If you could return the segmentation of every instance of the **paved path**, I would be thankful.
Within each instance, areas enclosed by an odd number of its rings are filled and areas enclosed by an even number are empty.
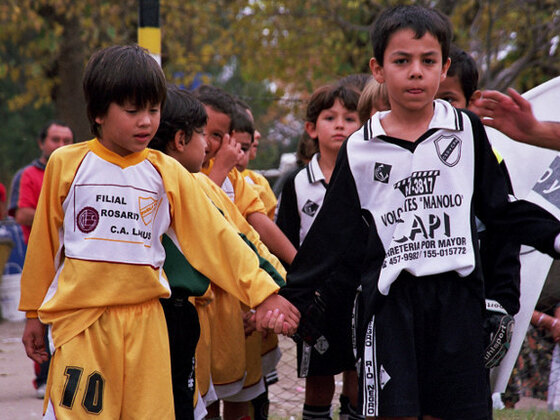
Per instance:
[[[35,390],[32,384],[34,377],[33,362],[26,356],[21,339],[24,325],[24,321],[12,322],[0,319],[0,419],[21,420],[38,419],[42,417],[42,400],[36,398]]]

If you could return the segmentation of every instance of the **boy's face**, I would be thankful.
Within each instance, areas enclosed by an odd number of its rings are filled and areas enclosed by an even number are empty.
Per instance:
[[[319,148],[322,153],[338,153],[339,149],[346,138],[360,127],[359,112],[348,110],[339,99],[336,99],[332,107],[321,111],[315,124],[311,122],[306,122],[306,130],[310,137],[318,139]]]
[[[246,132],[241,132],[233,131],[232,136],[235,141],[241,146],[242,155],[236,164],[236,168],[240,171],[245,170],[249,162],[252,146],[252,141],[251,134]]]
[[[447,76],[445,80],[442,81],[436,94],[436,98],[442,99],[448,101],[452,105],[457,108],[467,108],[468,101],[463,92],[460,81],[457,75],[453,76]]]
[[[256,158],[258,150],[259,142],[259,141],[261,137],[261,133],[257,130],[255,130],[254,133],[254,138],[253,143],[251,146],[249,160],[253,160]]]
[[[142,109],[129,102],[125,102],[122,106],[112,101],[105,116],[95,118],[96,123],[100,125],[101,138],[98,139],[106,148],[122,156],[126,156],[130,154],[144,150],[157,131],[160,120],[160,112],[161,104],[152,105]]]
[[[427,31],[421,38],[416,39],[414,31],[410,29],[403,29],[394,33],[390,38],[384,54],[384,63],[382,67],[373,57],[370,61],[370,67],[374,76],[378,82],[386,84],[391,110],[403,110],[407,112],[431,111],[432,104],[440,83],[444,80],[450,61],[442,62],[442,55],[441,46],[436,38]]]
[[[205,163],[214,158],[222,143],[224,135],[229,133],[231,121],[231,119],[228,115],[218,111],[211,107],[204,104],[208,117],[206,129],[206,137],[208,145],[208,154],[207,152]]]
[[[184,158],[181,162],[188,171],[195,173],[200,171],[205,160],[208,149],[204,127],[193,130],[193,132],[190,141],[186,144],[182,153]]]

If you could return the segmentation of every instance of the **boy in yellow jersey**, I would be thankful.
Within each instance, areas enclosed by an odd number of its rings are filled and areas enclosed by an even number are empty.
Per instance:
[[[167,320],[170,338],[172,369],[175,399],[176,418],[185,419],[193,416],[193,405],[192,390],[190,397],[186,392],[189,387],[189,378],[187,374],[192,368],[191,357],[194,352],[192,345],[197,342],[184,331],[184,324],[199,323],[196,313],[192,317],[192,305],[185,298],[189,296],[199,296],[205,287],[197,291],[192,288],[192,277],[197,274],[187,267],[188,262],[173,249],[173,245],[163,238],[167,255],[164,269],[170,282],[173,295],[167,302],[162,301]],[[162,111],[160,127],[148,147],[159,150],[173,157],[192,173],[200,172],[207,148],[203,133],[207,118],[205,110],[201,103],[188,92],[169,85],[166,101]],[[210,349],[210,341],[209,309],[213,309],[213,318],[230,319],[226,329],[222,328],[215,334],[218,338],[230,337],[229,345],[222,346],[220,361],[225,374],[242,385],[246,367],[243,327],[240,315],[239,301],[219,288],[213,287],[215,298],[220,304],[208,303],[206,298],[196,300],[201,321],[202,337],[197,350],[196,375],[201,395],[206,396],[209,390],[209,361],[206,356]],[[200,174],[199,179],[203,188],[211,200],[220,210],[229,222],[255,246],[255,251],[267,259],[261,258],[261,267],[271,274],[279,284],[283,284],[284,270],[281,264],[260,241],[258,235],[246,221],[237,208],[219,187],[204,175]],[[202,280],[199,273],[197,284],[203,283],[208,287],[208,279]],[[187,285],[183,280],[187,275],[191,281]],[[231,305],[222,305],[224,299],[230,301]],[[196,403],[197,413],[203,404]]]
[[[162,234],[167,234],[196,270],[256,309],[257,327],[292,332],[300,316],[275,293],[279,288],[259,266],[258,257],[246,258],[247,246],[211,203],[193,178],[180,164],[161,153],[146,148],[159,126],[160,109],[166,94],[165,78],[161,69],[146,51],[137,46],[112,46],[93,54],[86,68],[83,83],[88,115],[96,139],[62,148],[52,155],[47,166],[22,277],[21,309],[28,316],[22,340],[28,356],[39,363],[45,359],[44,324],[49,324],[54,349],[45,398],[46,418],[67,419],[97,418],[174,419],[167,330],[159,298],[171,295],[163,270],[165,254],[161,241]]]
[[[248,221],[260,235],[261,239],[271,252],[284,262],[290,264],[297,251],[277,226],[267,217],[265,207],[255,191],[246,182],[235,166],[241,156],[240,147],[230,136],[232,115],[234,110],[235,100],[231,95],[219,88],[207,85],[203,85],[196,90],[195,94],[205,107],[208,115],[208,122],[206,132],[209,151],[206,157],[202,172],[206,174],[219,186],[225,191]]]

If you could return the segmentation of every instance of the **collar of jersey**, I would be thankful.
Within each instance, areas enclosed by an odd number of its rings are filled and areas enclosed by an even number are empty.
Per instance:
[[[325,180],[325,176],[322,172],[318,162],[320,154],[316,152],[312,157],[312,158],[308,165],[307,170],[309,181],[311,183],[319,182]]]
[[[146,149],[136,153],[132,153],[126,156],[122,156],[109,150],[96,138],[89,142],[90,150],[103,159],[120,167],[124,169],[128,167],[133,166],[145,160],[148,154],[148,150]]]
[[[439,99],[434,99],[434,113],[429,125],[428,130],[444,129],[456,131],[461,129],[461,120],[460,113],[450,104],[446,101]],[[382,111],[376,113],[371,119],[372,138],[380,136],[387,136],[381,124],[381,120],[391,111]]]

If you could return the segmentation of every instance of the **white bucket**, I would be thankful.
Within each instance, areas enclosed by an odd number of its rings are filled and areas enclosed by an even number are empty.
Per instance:
[[[18,310],[20,295],[20,285],[21,273],[15,274],[3,274],[0,283],[0,306],[2,318],[11,321],[20,321],[25,319],[25,313]]]

